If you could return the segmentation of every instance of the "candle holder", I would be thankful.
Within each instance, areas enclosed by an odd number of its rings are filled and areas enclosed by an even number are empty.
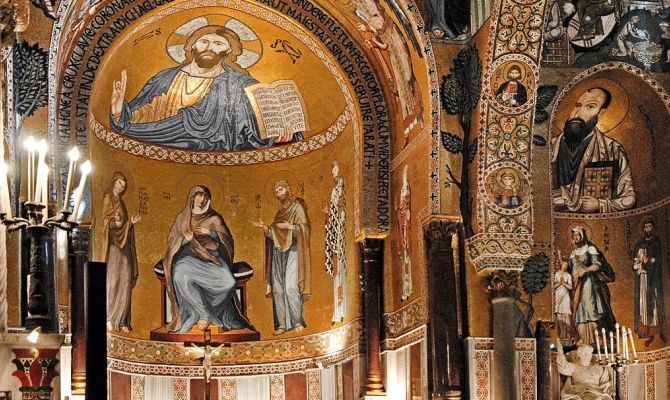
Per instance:
[[[0,220],[10,232],[24,228],[30,243],[30,255],[27,286],[28,297],[27,310],[28,314],[25,323],[26,329],[31,330],[40,327],[44,333],[54,333],[58,331],[58,321],[56,307],[55,282],[54,263],[52,253],[53,232],[56,228],[67,231],[71,231],[78,226],[77,222],[68,220],[71,213],[67,211],[61,211],[53,217],[44,219],[43,214],[46,208],[40,203],[29,202],[24,204],[26,218],[8,218],[7,212],[0,212]]]
[[[600,366],[611,368],[613,370],[614,374],[615,400],[622,400],[620,384],[620,374],[623,373],[624,368],[629,365],[635,365],[639,363],[639,359],[636,357],[632,359],[624,357],[623,353],[617,353],[613,355],[599,355],[597,361]]]
[[[45,163],[48,143],[43,139],[38,142],[31,136],[24,142],[27,153],[27,195],[28,201],[23,204],[23,217],[13,216],[10,202],[7,165],[0,161],[0,222],[7,227],[8,232],[24,229],[28,242],[21,241],[20,245],[29,244],[29,267],[26,279],[27,285],[27,315],[24,326],[30,330],[40,327],[44,333],[56,333],[58,329],[58,319],[57,315],[53,247],[53,233],[56,228],[69,232],[78,226],[76,219],[81,202],[87,178],[91,170],[90,160],[81,165],[80,180],[75,192],[73,209],[69,208],[79,151],[75,146],[69,153],[70,161],[67,178],[67,183],[63,201],[64,207],[55,215],[49,218],[48,199],[48,184],[49,166]]]

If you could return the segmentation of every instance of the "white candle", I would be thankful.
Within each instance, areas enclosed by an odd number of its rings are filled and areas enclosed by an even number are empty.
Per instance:
[[[43,223],[48,217],[48,183],[49,167],[45,163],[42,167],[42,179],[41,183],[42,187],[42,197],[40,200],[43,206],[42,219]]]
[[[603,343],[604,347],[605,359],[609,358],[608,357],[608,350],[607,341],[607,337],[606,333],[605,328],[602,328]]]
[[[76,220],[83,194],[87,177],[91,169],[91,165],[90,161],[85,161],[82,165],[80,169],[81,173],[80,181],[75,193],[75,197],[73,210],[72,214],[69,219],[71,222]]]
[[[599,341],[599,334],[597,329],[595,330],[594,330],[596,346],[597,347],[597,351],[598,359],[601,359],[601,349]]]
[[[27,192],[28,198],[27,196],[28,202],[33,201],[33,192],[34,170],[34,152],[36,147],[36,143],[33,137],[31,136],[24,141],[24,147],[28,152],[27,170],[28,174],[27,179],[27,184],[28,188]]]
[[[8,183],[8,168],[5,162],[3,160],[0,164],[0,197],[1,203],[0,209],[5,212],[8,219],[12,219],[11,204],[9,196]]]
[[[43,169],[45,165],[45,160],[47,148],[47,142],[43,139],[38,142],[36,146],[38,153],[38,160],[36,177],[35,184],[35,193],[34,198],[31,200],[36,203],[42,203],[42,193],[44,188],[43,181],[44,177],[44,173]]]
[[[623,340],[623,345],[621,346],[623,350],[623,359],[626,360],[628,359],[628,343],[626,335],[626,330],[625,330],[622,325],[621,330],[621,340]]]
[[[616,352],[617,354],[621,352],[620,341],[620,326],[617,322],[615,325],[616,337]]]
[[[610,337],[610,350],[611,348],[610,355],[610,360],[613,361],[614,361],[614,337],[613,332],[610,331],[609,333]]]
[[[634,359],[638,359],[637,354],[633,338],[632,332],[630,328],[628,328],[628,336],[629,336]]]
[[[69,165],[66,189],[64,197],[63,208],[64,211],[68,210],[70,206],[70,199],[72,191],[72,187],[77,161],[79,157],[79,149],[75,146],[70,150],[69,155],[70,162]]]

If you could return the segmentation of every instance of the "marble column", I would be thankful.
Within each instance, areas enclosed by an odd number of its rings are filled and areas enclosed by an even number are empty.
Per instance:
[[[493,310],[493,344],[494,360],[492,373],[493,377],[494,396],[492,400],[517,400],[518,386],[518,375],[516,359],[515,340],[519,324],[519,310],[514,300],[518,297],[519,273],[514,271],[496,270],[489,275],[487,289]]]
[[[362,261],[363,278],[365,334],[367,371],[365,390],[365,396],[384,396],[386,392],[382,380],[381,357],[381,330],[383,281],[382,274],[384,263],[384,240],[375,238],[366,238],[360,244],[360,250]]]
[[[458,281],[454,259],[453,238],[460,233],[459,223],[455,221],[432,221],[425,229],[424,233],[428,257],[428,291],[429,305],[428,328],[430,363],[432,379],[432,399],[462,399],[463,372],[465,368],[458,328],[459,324],[458,305]]]
[[[72,392],[79,395],[84,394],[86,387],[86,335],[85,266],[89,259],[90,237],[91,225],[79,225],[70,235],[69,251],[71,306],[71,322],[70,326],[72,337]]]

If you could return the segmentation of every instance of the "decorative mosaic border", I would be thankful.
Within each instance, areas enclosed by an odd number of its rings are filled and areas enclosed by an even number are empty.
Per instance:
[[[470,375],[468,384],[470,389],[471,395],[474,400],[489,400],[493,390],[492,372],[493,350],[493,338],[475,337],[470,337],[466,339],[466,352],[468,360],[468,368]],[[520,399],[525,400],[536,400],[537,396],[536,389],[537,382],[536,379],[536,344],[535,339],[521,338],[517,338],[515,341],[516,352],[518,360],[519,372],[519,381]]]
[[[523,352],[536,352],[536,340],[533,338],[515,338],[515,350]],[[486,350],[493,351],[493,343],[494,339],[486,337],[470,337],[466,339],[474,340],[475,350]]]
[[[323,133],[292,144],[264,150],[247,151],[219,152],[214,153],[167,148],[162,146],[147,143],[132,139],[122,134],[109,130],[98,121],[92,113],[89,119],[91,131],[96,137],[113,148],[138,156],[155,160],[184,164],[207,165],[247,165],[282,160],[287,158],[300,156],[319,149],[334,141],[344,130],[353,118],[354,112],[352,103],[347,103],[346,108],[332,125]]]
[[[474,359],[475,363],[475,368],[476,390],[475,395],[477,400],[490,400],[491,384],[490,380],[491,372],[491,362],[490,351],[480,351],[475,351]]]
[[[645,392],[647,400],[655,400],[655,366],[653,363],[645,365]]]
[[[426,308],[424,297],[420,297],[395,312],[382,315],[386,338],[399,339],[399,336],[402,335],[412,329],[425,323],[423,315]]]
[[[236,380],[233,378],[225,378],[221,379],[218,379],[218,400],[236,400],[237,396],[236,384]]]
[[[440,193],[440,111],[439,88],[439,79],[437,73],[437,69],[431,39],[425,29],[425,24],[417,6],[412,0],[408,0],[407,10],[411,13],[412,21],[418,21],[419,25],[415,22],[414,26],[423,47],[430,80],[431,110],[431,119],[432,125],[430,129],[431,140],[430,167],[431,172],[429,176],[429,193]],[[431,213],[440,213],[440,195],[433,197],[429,197],[429,208]],[[412,152],[408,150],[406,154],[404,150],[396,158],[405,158]],[[416,137],[415,141],[420,138]]]
[[[291,339],[279,340],[269,340],[254,342],[232,342],[229,347],[223,347],[213,358],[214,364],[259,364],[281,362],[288,360],[302,360],[327,356],[360,343],[362,331],[362,320],[357,319],[344,326],[333,330]],[[198,361],[189,354],[189,349],[178,343],[151,341],[125,337],[112,334],[108,334],[107,339],[108,354],[110,358],[131,362],[176,365],[198,365]]]
[[[321,375],[319,370],[306,370],[307,390],[307,400],[321,400]]]
[[[388,338],[382,341],[382,351],[392,350],[396,350],[402,347],[408,346],[418,342],[424,341],[427,337],[427,325],[423,325],[419,327],[398,337],[394,338]]]
[[[178,377],[172,379],[173,397],[174,400],[190,400],[190,380],[187,378],[182,378]]]
[[[536,400],[536,388],[537,384],[536,381],[537,377],[536,370],[536,353],[534,352],[524,351],[519,353],[520,363],[521,397],[522,400]]]
[[[521,64],[533,74],[532,93],[538,84],[546,0],[497,0],[492,14],[485,65],[491,66],[484,71],[482,78],[482,97],[479,113],[479,136],[476,212],[478,234],[468,239],[467,243],[472,261],[478,272],[496,269],[521,270],[525,261],[531,254],[533,221],[532,192],[526,197],[527,208],[515,210],[515,215],[498,211],[486,192],[485,178],[501,169],[501,161],[507,162],[505,168],[512,168],[532,185],[530,170],[532,154],[531,134],[535,99],[534,95],[529,96],[527,103],[517,107],[504,107],[498,104],[490,90],[492,77],[497,68],[511,62]],[[511,236],[499,236],[498,232],[509,232]],[[507,150],[501,154],[500,148]]]
[[[131,399],[134,400],[144,400],[144,395],[145,377],[141,375],[131,375]]]
[[[638,352],[639,363],[653,363],[659,361],[670,360],[670,346],[651,351]]]
[[[62,0],[58,5],[57,15],[61,17],[54,21],[51,32],[51,39],[49,48],[48,69],[48,126],[47,135],[51,148],[60,150],[50,152],[50,168],[55,171],[61,172],[67,170],[69,160],[65,160],[64,154],[66,154],[69,143],[65,144],[59,142],[57,132],[57,85],[60,81],[57,77],[58,71],[62,64],[58,63],[60,54],[58,46],[62,43],[63,33],[63,17],[73,0]],[[67,177],[65,173],[54,173],[49,175],[50,184],[50,197],[53,201],[58,198],[57,192],[66,185],[66,181]]]
[[[283,374],[279,375],[272,375],[269,377],[270,395],[270,400],[285,400],[285,382],[284,375]]]
[[[317,368],[317,363],[331,365],[359,355],[360,344],[357,344],[338,352],[325,356],[292,361],[261,364],[243,364],[213,365],[212,370],[212,376],[217,377],[284,374],[303,371],[312,368]],[[201,366],[139,363],[110,358],[108,365],[109,371],[127,374],[182,377],[199,378],[203,376],[203,370]]]

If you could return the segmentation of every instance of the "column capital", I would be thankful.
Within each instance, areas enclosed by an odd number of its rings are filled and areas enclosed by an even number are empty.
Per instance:
[[[19,390],[22,394],[22,398],[26,400],[51,400],[53,390],[52,383],[54,378],[59,375],[55,368],[60,361],[56,358],[60,350],[54,348],[42,349],[14,348],[12,351],[16,357],[12,361],[17,369],[12,375],[19,379],[21,386]]]
[[[424,238],[427,243],[427,247],[430,249],[436,248],[451,247],[452,240],[453,236],[457,234],[461,228],[461,223],[454,221],[433,220],[424,226]]]

